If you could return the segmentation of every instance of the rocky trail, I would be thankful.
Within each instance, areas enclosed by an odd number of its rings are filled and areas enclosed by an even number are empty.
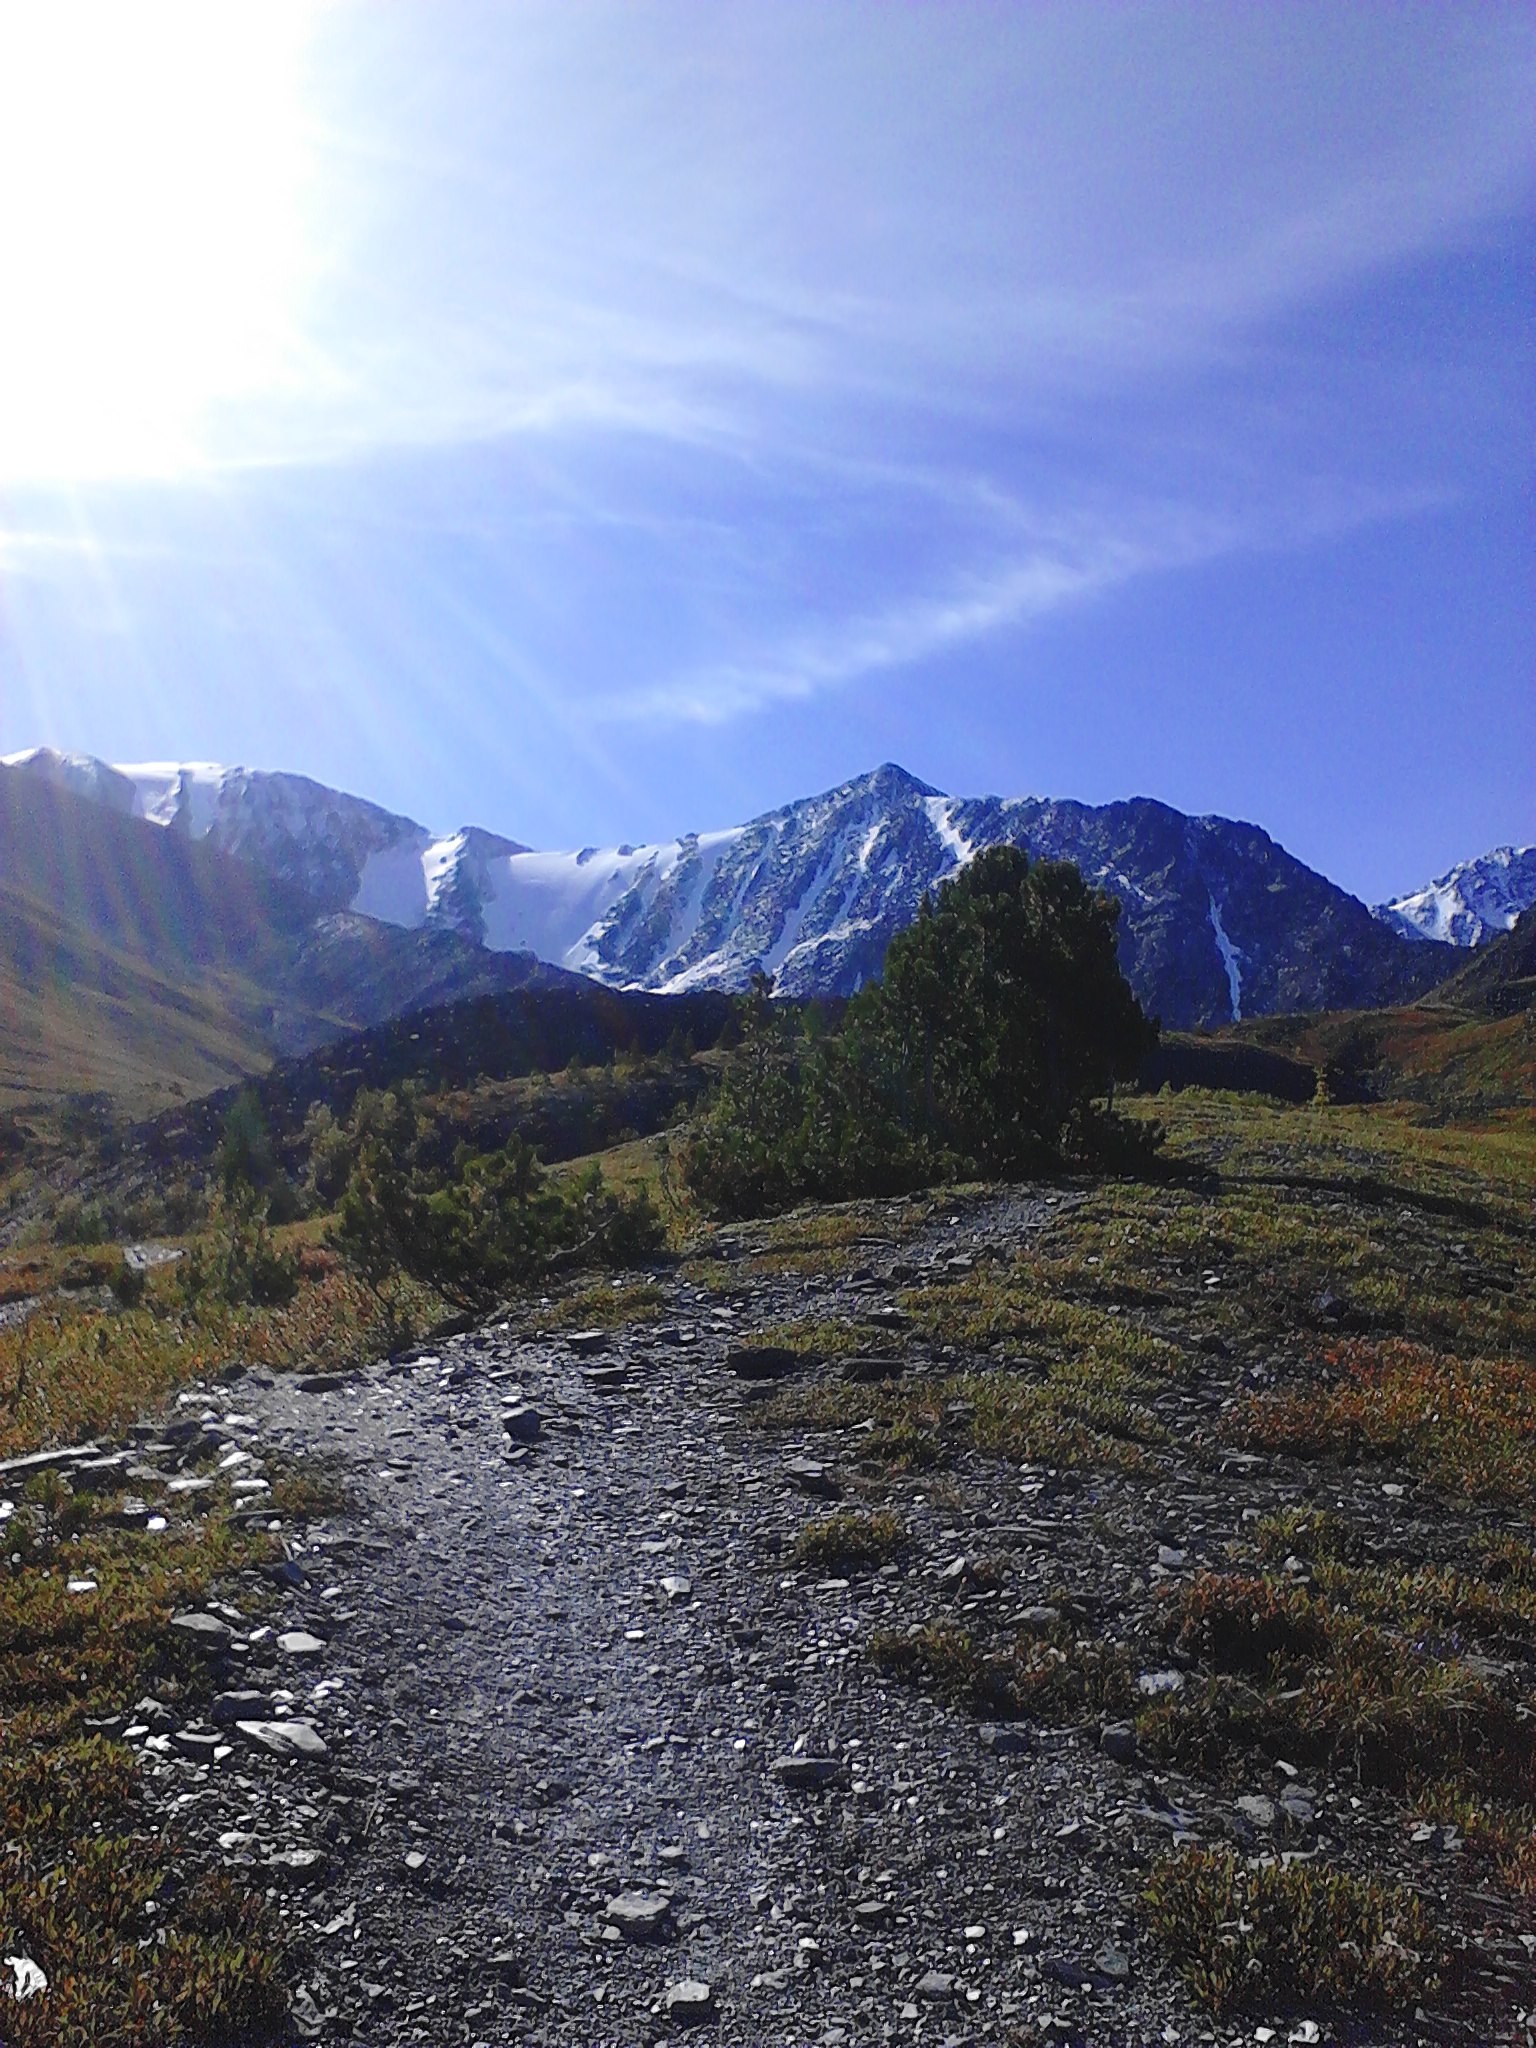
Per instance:
[[[1157,1478],[988,1464],[891,1482],[914,1544],[903,1560],[845,1579],[795,1561],[794,1538],[835,1497],[859,1504],[847,1432],[767,1431],[755,1411],[779,1369],[838,1382],[838,1369],[742,1355],[754,1332],[806,1311],[868,1320],[872,1348],[913,1349],[887,1301],[898,1281],[1021,1244],[1072,1200],[1014,1190],[905,1228],[894,1204],[846,1274],[761,1276],[734,1288],[664,1272],[661,1313],[615,1329],[537,1334],[538,1319],[484,1328],[346,1380],[246,1375],[184,1404],[249,1453],[248,1470],[295,1453],[337,1463],[352,1503],[292,1536],[277,1612],[256,1622],[233,1600],[186,1624],[208,1642],[210,1711],[191,1724],[146,1709],[130,1732],[163,1799],[195,1842],[277,1892],[295,1944],[300,2031],[363,2048],[650,2043],[694,2026],[725,2043],[1074,2042],[1101,2044],[1339,2040],[1324,2016],[1213,2023],[1139,1929],[1138,1899],[1151,1858],[1180,1840],[1274,1841],[1369,1866],[1393,1824],[1381,1807],[1310,1788],[1293,1769],[1230,1795],[1144,1764],[1130,1729],[1087,1714],[1064,1727],[989,1725],[871,1670],[861,1651],[871,1632],[948,1612],[1020,1629],[1059,1618],[1063,1594],[1082,1629],[1134,1628],[1148,1600],[1295,1488],[1251,1459],[1201,1465],[1170,1456]],[[1527,1941],[1494,1924],[1480,1962],[1509,2021],[1535,2003]],[[1447,2019],[1371,2038],[1487,2041],[1485,1995],[1477,2029]],[[1149,1631],[1142,1692],[1184,1682]],[[1220,1403],[1197,1387],[1168,1392],[1171,1422]],[[1360,1476],[1362,1512],[1418,1512]],[[1419,1850],[1430,1873],[1454,1859],[1428,1839]]]

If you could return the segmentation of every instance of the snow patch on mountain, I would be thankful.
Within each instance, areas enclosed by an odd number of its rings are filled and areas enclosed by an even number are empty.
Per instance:
[[[940,795],[923,799],[923,807],[941,844],[952,857],[956,869],[965,866],[973,859],[976,850],[954,823],[955,799]]]
[[[1214,894],[1208,897],[1210,921],[1227,980],[1231,1006],[1231,1021],[1235,1023],[1242,1020],[1241,997],[1242,989],[1240,958],[1225,929]]]
[[[1473,947],[1512,928],[1521,913],[1536,903],[1536,846],[1504,846],[1457,865],[1424,887],[1374,908],[1375,917],[1413,939],[1435,940],[1463,947]]]

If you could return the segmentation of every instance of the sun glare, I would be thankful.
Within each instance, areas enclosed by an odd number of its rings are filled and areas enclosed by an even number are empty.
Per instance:
[[[278,390],[292,373],[300,298],[307,268],[303,206],[308,156],[300,91],[311,7],[265,0],[259,6],[202,0],[0,0],[0,477],[10,481],[176,473],[207,459],[209,428],[221,403]]]

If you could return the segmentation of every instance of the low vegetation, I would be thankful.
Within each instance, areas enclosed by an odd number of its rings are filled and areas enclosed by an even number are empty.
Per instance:
[[[1303,1864],[1251,1861],[1228,1850],[1191,1847],[1158,1863],[1146,1888],[1145,1903],[1151,1928],[1168,1947],[1200,2001],[1220,2013],[1242,2010],[1265,2014],[1328,2011],[1377,2014],[1407,2013],[1434,1997],[1444,1959],[1442,1943],[1421,1901],[1403,1889]]]
[[[891,1511],[880,1511],[870,1514],[847,1512],[828,1516],[809,1523],[797,1536],[793,1552],[796,1562],[819,1569],[845,1572],[870,1571],[899,1558],[911,1541],[903,1520]]]
[[[92,1730],[148,1693],[168,1703],[195,1696],[204,1679],[195,1654],[167,1627],[172,1611],[202,1602],[217,1587],[242,1578],[247,1611],[257,1612],[264,1593],[254,1568],[277,1555],[272,1537],[237,1526],[221,1506],[195,1517],[158,1498],[166,1525],[157,1535],[115,1526],[121,1496],[76,1495],[58,1473],[34,1477],[0,1533],[6,1554],[0,1578],[0,1825],[7,1851],[0,1863],[0,1920],[9,1950],[38,1965],[49,1979],[46,1997],[19,2001],[7,2012],[5,2039],[28,2048],[227,2048],[279,2039],[287,2011],[282,1941],[267,1905],[218,1874],[185,1868],[173,1821],[146,1808],[129,1748]]]

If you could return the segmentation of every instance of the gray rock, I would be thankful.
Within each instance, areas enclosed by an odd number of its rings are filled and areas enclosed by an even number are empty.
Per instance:
[[[1112,1760],[1125,1765],[1133,1764],[1139,1755],[1135,1727],[1129,1722],[1118,1722],[1105,1725],[1101,1730],[1099,1744],[1101,1752]]]
[[[1287,1820],[1295,1827],[1305,1829],[1314,1825],[1316,1818],[1316,1808],[1315,1797],[1304,1788],[1294,1785],[1287,1785],[1280,1794],[1280,1806]]]
[[[324,1640],[305,1630],[297,1629],[281,1632],[276,1639],[277,1647],[284,1655],[305,1661],[316,1659],[324,1654],[327,1646]]]
[[[842,1489],[838,1481],[824,1464],[803,1456],[795,1456],[786,1459],[784,1468],[787,1475],[800,1490],[815,1497],[830,1499],[840,1498]]]
[[[210,1763],[215,1760],[215,1752],[222,1744],[222,1738],[214,1732],[191,1730],[179,1730],[170,1736],[171,1747],[178,1754],[195,1762]]]
[[[779,1782],[789,1788],[801,1790],[820,1790],[840,1784],[847,1779],[847,1768],[836,1759],[821,1756],[788,1755],[775,1760],[770,1767],[771,1773]]]
[[[842,1377],[851,1384],[864,1384],[890,1381],[901,1377],[905,1369],[905,1362],[899,1357],[884,1354],[856,1356],[846,1359],[842,1368]]]
[[[236,1722],[237,1731],[255,1747],[283,1760],[323,1760],[330,1754],[327,1745],[312,1722],[303,1719],[283,1720],[258,1720]]]
[[[663,2004],[668,2017],[678,2024],[685,2025],[705,2019],[713,2013],[715,2000],[712,1986],[702,1980],[686,1979],[670,1986],[664,1995]]]
[[[770,1381],[781,1379],[818,1362],[812,1354],[799,1352],[782,1346],[737,1346],[727,1351],[725,1362],[727,1369],[740,1379],[752,1382]]]
[[[210,1709],[210,1718],[216,1728],[231,1728],[243,1720],[264,1720],[272,1717],[272,1702],[266,1694],[252,1690],[241,1690],[219,1694],[213,1699]]]
[[[537,1409],[528,1403],[520,1403],[505,1409],[501,1416],[501,1422],[508,1439],[515,1443],[531,1444],[539,1440],[542,1433],[542,1419]]]
[[[628,1890],[617,1895],[608,1902],[603,1915],[607,1923],[617,1928],[627,1940],[644,1940],[657,1938],[667,1930],[672,1914],[671,1900],[664,1894],[650,1891]]]
[[[172,1616],[170,1626],[186,1637],[212,1652],[225,1648],[235,1639],[235,1632],[229,1623],[216,1616],[201,1612],[186,1612]]]
[[[1004,1757],[1024,1755],[1033,1749],[1033,1741],[1027,1728],[1004,1724],[985,1724],[979,1728],[979,1737],[982,1747],[996,1755]]]
[[[685,1604],[691,1601],[693,1590],[691,1581],[683,1575],[669,1575],[659,1580],[660,1589],[670,1604]]]
[[[1275,1802],[1264,1795],[1252,1794],[1239,1797],[1234,1803],[1235,1808],[1253,1827],[1265,1831],[1272,1831],[1278,1825],[1279,1813]]]
[[[1047,1633],[1061,1622],[1061,1610],[1058,1606],[1049,1604],[1037,1604],[1025,1608],[1019,1616],[1020,1631],[1038,1635]]]
[[[926,2002],[933,2004],[946,2003],[953,1999],[955,1992],[955,1984],[952,1975],[933,1969],[924,1974],[915,1988],[915,1995]]]
[[[610,1333],[601,1329],[587,1329],[567,1334],[566,1343],[571,1352],[578,1356],[591,1356],[606,1350],[610,1342]]]
[[[1093,1959],[1093,1969],[1100,1978],[1117,1985],[1129,1984],[1131,1976],[1131,1965],[1129,1956],[1112,1943],[1105,1943],[1096,1953]]]

